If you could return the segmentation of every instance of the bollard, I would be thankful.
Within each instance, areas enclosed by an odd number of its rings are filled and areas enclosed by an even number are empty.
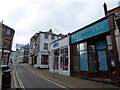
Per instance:
[[[11,73],[10,75],[11,70],[5,70],[3,71],[2,80],[2,88],[4,89],[12,87],[11,86]]]

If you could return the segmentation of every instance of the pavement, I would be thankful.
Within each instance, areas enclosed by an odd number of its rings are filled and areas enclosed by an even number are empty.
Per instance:
[[[48,69],[44,69],[34,68],[32,65],[28,64],[21,64],[21,65],[29,70],[35,74],[36,74],[48,79],[61,85],[68,88],[118,88],[115,86],[106,84],[92,81],[88,80],[81,79],[69,76],[65,76],[57,73],[51,72],[50,73]]]
[[[27,69],[32,72],[32,73],[44,78],[45,79],[48,81],[53,83],[64,88],[70,89],[73,88],[78,88],[76,89],[85,88],[89,88],[87,89],[92,88],[92,89],[94,88],[98,89],[99,88],[107,90],[106,89],[110,90],[108,89],[112,90],[111,89],[115,90],[115,89],[119,90],[120,88],[117,87],[112,85],[106,84],[99,82],[92,81],[78,78],[69,76],[65,76],[57,73],[51,72],[50,73],[48,69],[43,69],[35,68],[31,65],[27,63],[24,64],[20,64],[21,66]],[[12,74],[12,79],[11,88],[21,88],[20,85],[19,81],[17,77],[18,77],[16,73],[15,67],[14,63],[11,68],[12,69],[11,76]],[[7,90],[9,90],[8,88]]]

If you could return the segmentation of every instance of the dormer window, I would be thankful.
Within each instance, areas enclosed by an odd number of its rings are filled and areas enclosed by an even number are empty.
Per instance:
[[[44,34],[46,39],[47,38],[48,38],[49,35],[48,34]]]
[[[54,40],[55,38],[55,36],[53,35],[51,35],[51,39]]]

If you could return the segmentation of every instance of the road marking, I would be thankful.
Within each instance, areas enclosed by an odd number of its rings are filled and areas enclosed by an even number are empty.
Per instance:
[[[15,83],[15,88],[17,88],[17,82],[16,82],[15,76],[13,75],[14,83]],[[13,70],[13,72],[15,74],[15,71]],[[13,68],[14,69],[14,68]]]
[[[32,73],[48,81],[62,88],[66,88],[67,90],[67,87],[65,87],[57,83],[46,78],[32,71],[31,70]]]
[[[25,88],[20,78],[19,77],[18,73],[17,72],[16,68],[15,67],[16,75],[16,76],[21,88],[24,90],[25,90]]]

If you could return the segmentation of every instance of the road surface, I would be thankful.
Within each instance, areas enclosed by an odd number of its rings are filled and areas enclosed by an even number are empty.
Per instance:
[[[58,86],[53,83],[52,83],[47,80],[46,80],[39,76],[33,73],[24,67],[20,66],[22,65],[17,64],[16,67],[16,71],[18,75],[20,80],[18,81],[21,81],[21,85],[22,84],[24,88],[62,88]]]

